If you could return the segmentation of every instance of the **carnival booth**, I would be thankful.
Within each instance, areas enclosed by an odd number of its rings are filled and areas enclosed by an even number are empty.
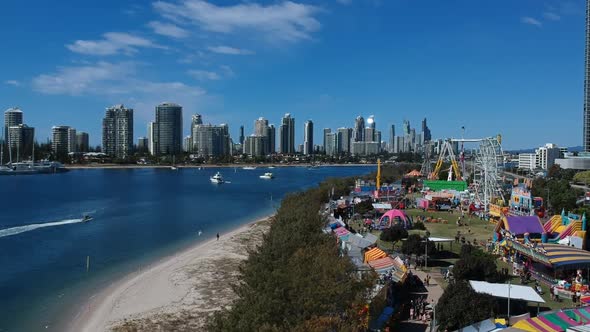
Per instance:
[[[533,241],[540,242],[544,231],[543,225],[537,216],[524,216],[504,215],[496,225],[494,235],[494,240],[501,241],[506,236],[518,239],[522,242],[528,242]]]
[[[381,217],[377,226],[379,229],[383,229],[392,227],[393,225],[397,225],[402,227],[405,229],[412,229],[412,219],[402,210],[397,209],[393,209],[388,211]]]

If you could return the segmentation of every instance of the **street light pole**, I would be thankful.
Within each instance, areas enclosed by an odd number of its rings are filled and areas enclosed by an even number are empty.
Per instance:
[[[508,316],[508,320],[507,318],[508,322],[507,322],[509,325],[510,311],[510,295],[511,283],[511,279],[509,279],[508,288],[508,314],[507,312]]]

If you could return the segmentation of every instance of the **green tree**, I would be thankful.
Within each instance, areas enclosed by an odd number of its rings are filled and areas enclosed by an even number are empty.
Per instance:
[[[577,173],[576,173],[573,178],[573,181],[576,183],[581,183],[586,184],[584,185],[590,184],[590,171],[585,171]]]
[[[497,272],[496,260],[494,256],[470,245],[463,245],[461,249],[460,259],[454,264],[453,273],[457,280],[475,280],[492,282],[501,281],[501,275]]]
[[[426,243],[420,235],[416,234],[412,234],[402,243],[402,253],[409,255],[423,255],[426,250]],[[435,243],[431,241],[428,241],[428,256],[435,254],[437,251]]]
[[[436,312],[440,331],[446,330],[450,331],[459,329],[494,316],[495,301],[493,297],[489,295],[476,293],[466,281],[458,281],[448,285],[436,306]]]
[[[407,230],[400,226],[396,225],[393,226],[384,230],[380,235],[380,240],[387,242],[392,242],[395,247],[396,242],[400,241],[401,239],[406,238],[408,237],[408,233]]]

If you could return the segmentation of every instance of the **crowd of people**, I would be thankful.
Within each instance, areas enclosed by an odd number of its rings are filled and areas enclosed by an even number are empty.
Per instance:
[[[410,305],[410,315],[409,319],[415,321],[421,321],[425,323],[431,319],[432,311],[432,306],[429,306],[426,296],[421,296],[421,297],[411,300]]]

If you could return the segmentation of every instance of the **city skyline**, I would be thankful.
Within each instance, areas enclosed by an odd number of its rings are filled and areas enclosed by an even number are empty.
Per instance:
[[[146,134],[146,124],[153,119],[153,108],[166,100],[183,106],[183,123],[189,123],[191,114],[199,113],[214,123],[227,123],[235,141],[241,124],[247,133],[252,132],[252,120],[262,115],[277,126],[283,113],[290,113],[300,120],[314,119],[314,137],[321,137],[321,128],[347,126],[341,119],[374,114],[384,135],[389,125],[400,126],[404,117],[415,123],[427,116],[439,137],[459,136],[463,125],[471,138],[503,134],[505,149],[527,148],[553,140],[563,146],[582,145],[580,113],[583,108],[584,48],[584,1],[500,1],[488,6],[463,0],[453,5],[424,1],[408,3],[357,0],[345,1],[247,2],[229,1],[222,4],[196,0],[183,1],[169,0],[138,5],[105,0],[99,11],[62,4],[30,7],[14,2],[5,4],[4,37],[7,49],[18,50],[18,56],[6,56],[1,65],[0,109],[18,106],[28,114],[27,124],[36,129],[36,138],[41,141],[51,136],[52,125],[66,124],[89,133],[92,146],[100,144],[102,110],[110,105],[124,104],[135,110],[135,139]],[[245,12],[259,19],[249,23],[239,18],[224,19],[228,11]],[[297,145],[303,142],[303,131],[299,125],[294,136]],[[66,13],[70,19],[62,23],[48,20]],[[187,10],[182,3],[199,3],[199,11]],[[271,21],[263,12],[276,13],[277,21]],[[38,58],[38,47],[45,52],[41,62]],[[188,136],[190,128],[185,125],[181,136]],[[34,21],[18,19],[22,17],[36,17]]]

